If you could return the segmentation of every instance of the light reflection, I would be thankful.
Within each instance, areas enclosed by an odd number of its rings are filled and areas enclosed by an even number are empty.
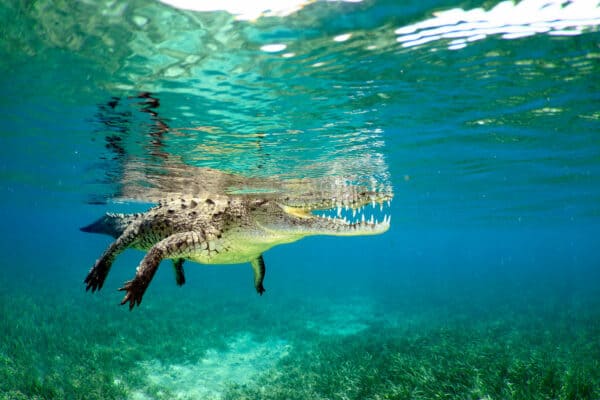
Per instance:
[[[220,1],[208,0],[159,0],[163,3],[173,7],[186,10],[203,12],[218,11],[225,11],[233,15],[239,20],[247,20],[251,21],[256,20],[261,17],[284,17],[292,14],[298,11],[307,5],[315,2],[315,0],[255,0],[251,1],[245,0],[224,0]],[[334,1],[358,3],[363,0],[334,0]]]
[[[299,10],[306,5],[313,2],[315,0],[255,0],[251,1],[241,0],[224,0],[220,1],[208,0],[159,0],[163,3],[173,7],[186,10],[203,12],[220,11],[225,11],[236,16],[236,19],[243,20],[255,20],[263,16],[287,16]]]
[[[342,34],[334,37],[333,40],[336,42],[344,42],[350,39],[352,35],[351,33],[346,33],[348,34]]]
[[[288,47],[284,44],[281,44],[277,43],[275,44],[270,44],[261,46],[261,50],[265,52],[273,53],[280,52],[286,49]]]
[[[468,10],[463,10],[458,8],[435,13],[433,18],[396,29],[397,41],[404,47],[412,47],[443,39],[449,39],[448,48],[453,50],[464,48],[468,43],[484,39],[490,35],[500,35],[504,39],[516,39],[542,33],[570,36],[597,29],[600,24],[600,5],[597,1],[533,0],[525,0],[518,3],[510,1],[502,1],[489,11],[479,8]]]

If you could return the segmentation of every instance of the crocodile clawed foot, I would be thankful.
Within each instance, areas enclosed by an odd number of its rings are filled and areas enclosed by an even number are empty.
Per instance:
[[[265,290],[262,284],[260,284],[260,285],[256,287],[256,290],[259,295],[262,296],[265,291]]]
[[[83,282],[86,284],[86,291],[92,290],[94,292],[101,289],[106,278],[108,273],[108,268],[105,264],[105,262],[101,259],[96,262],[96,263],[91,269]]]
[[[123,305],[129,302],[129,308],[131,311],[135,305],[139,306],[146,288],[138,279],[134,278],[135,279],[125,282],[124,286],[118,289],[120,291],[125,291],[126,294],[120,304]]]

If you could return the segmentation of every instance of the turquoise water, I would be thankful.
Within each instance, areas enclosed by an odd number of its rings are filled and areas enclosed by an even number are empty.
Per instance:
[[[160,2],[54,2],[45,1],[0,3],[0,135],[0,232],[0,399],[599,399],[600,387],[600,3],[592,1],[454,2],[449,1],[277,2],[258,11],[244,3],[210,11],[195,11]],[[117,259],[101,292],[87,294],[82,280],[111,239],[78,231],[107,211],[144,211],[167,186],[181,191],[178,178],[205,167],[268,183],[251,189],[240,183],[233,189],[273,192],[272,181],[337,178],[394,193],[391,228],[384,235],[346,238],[312,237],[266,251],[265,295],[256,296],[249,265],[186,265],[186,285],[177,288],[168,264],[159,269],[140,306],[129,313],[116,289],[132,277],[143,253],[129,249]]]

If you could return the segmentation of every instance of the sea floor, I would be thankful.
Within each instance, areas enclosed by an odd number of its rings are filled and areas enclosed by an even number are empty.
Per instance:
[[[260,297],[248,291],[207,289],[203,292],[159,286],[150,291],[139,309],[130,312],[118,305],[119,293],[90,294],[78,289],[43,287],[34,281],[31,287],[0,285],[0,399],[17,399],[305,399],[596,399],[600,397],[600,308],[587,297],[542,298],[533,294],[501,298],[473,291],[461,297],[433,299],[419,290],[366,295],[346,293],[306,297],[274,290]]]

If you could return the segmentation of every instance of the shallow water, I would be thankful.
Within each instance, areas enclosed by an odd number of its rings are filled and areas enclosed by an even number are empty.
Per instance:
[[[299,2],[287,10],[282,1],[264,14],[238,9],[196,11],[176,8],[166,2],[1,2],[0,118],[1,262],[0,273],[0,398],[236,399],[247,398],[286,399],[600,399],[600,139],[600,4],[594,1],[495,3],[428,1]],[[131,312],[119,305],[121,283],[131,278],[142,254],[132,250],[119,256],[101,292],[86,294],[83,278],[111,239],[78,231],[106,211],[144,211],[158,194],[227,184],[231,190],[267,193],[292,189],[273,182],[337,179],[394,194],[391,229],[383,235],[347,238],[313,237],[266,251],[266,294],[256,296],[249,265],[187,265],[185,286],[175,287],[169,266],[160,267],[140,306]],[[186,180],[195,169],[208,167],[246,178],[240,181]]]

